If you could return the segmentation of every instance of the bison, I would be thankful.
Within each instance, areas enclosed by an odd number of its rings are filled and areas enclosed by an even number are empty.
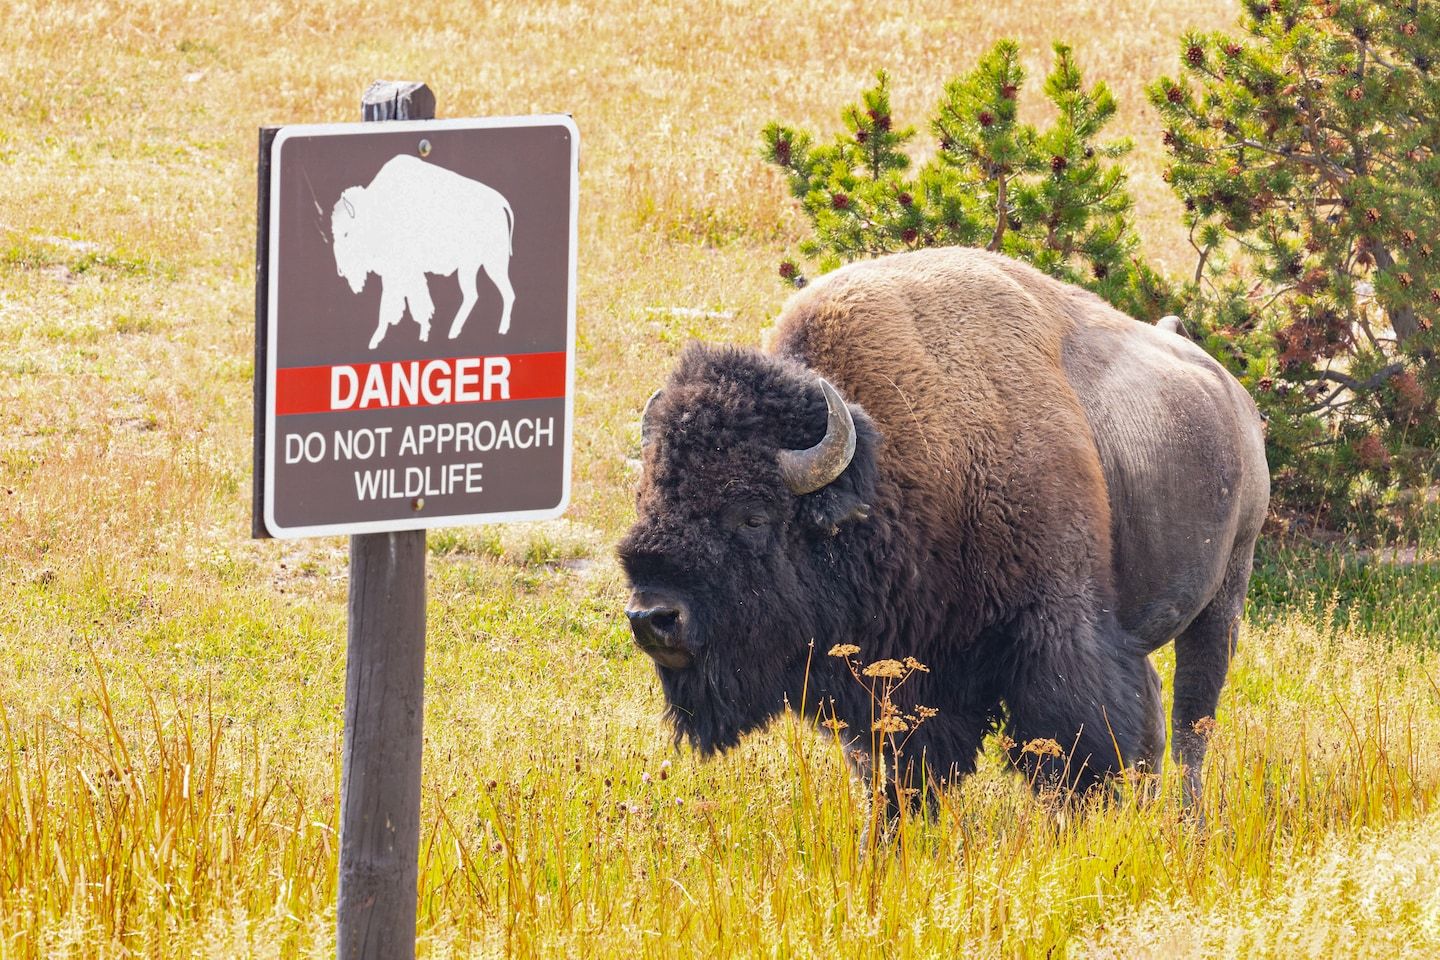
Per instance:
[[[1207,727],[1226,677],[1269,494],[1261,418],[1245,390],[1200,347],[1117,312],[1094,295],[999,254],[953,247],[905,253],[843,267],[793,297],[780,315],[768,351],[691,345],[644,412],[636,522],[617,549],[631,588],[626,611],[635,641],[654,661],[676,735],[707,754],[728,748],[791,705],[827,703],[852,732],[870,730],[872,704],[843,661],[822,654],[834,644],[855,644],[865,660],[913,656],[931,668],[906,682],[907,703],[938,708],[905,748],[936,778],[972,772],[983,736],[998,726],[1014,741],[1013,758],[1035,776],[1086,790],[1121,768],[1158,768],[1166,742],[1160,680],[1147,655],[1175,640],[1174,749],[1188,799],[1198,794]],[[1039,738],[1062,744],[1069,755],[1057,760],[1020,747]]]
[[[447,334],[451,340],[458,337],[478,298],[477,275],[483,268],[502,297],[502,310],[498,333],[507,333],[515,296],[508,274],[513,242],[514,215],[506,198],[489,186],[413,156],[401,154],[386,162],[368,185],[346,188],[332,210],[331,231],[337,272],[357,295],[364,289],[369,273],[377,274],[382,284],[378,321],[368,347],[376,350],[390,327],[400,322],[407,308],[419,327],[419,340],[427,341],[434,307],[426,274],[445,276],[456,273],[463,298]]]

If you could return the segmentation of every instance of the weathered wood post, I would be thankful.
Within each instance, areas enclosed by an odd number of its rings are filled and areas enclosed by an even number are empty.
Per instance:
[[[338,898],[338,956],[343,960],[386,960],[415,956],[426,617],[426,532],[421,530],[351,535]],[[363,94],[362,111],[365,121],[434,119],[435,96],[424,84],[376,82]]]

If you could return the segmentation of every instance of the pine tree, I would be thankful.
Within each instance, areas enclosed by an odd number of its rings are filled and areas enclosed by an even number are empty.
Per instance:
[[[825,272],[845,261],[924,246],[945,245],[981,246],[1025,259],[1053,275],[1088,287],[1130,314],[1149,321],[1175,308],[1176,296],[1162,278],[1140,260],[1124,173],[1117,162],[1132,149],[1128,140],[1098,141],[1116,109],[1113,96],[1102,82],[1087,90],[1068,45],[1054,45],[1054,64],[1043,89],[1060,114],[1043,132],[1018,119],[1018,95],[1026,80],[1015,41],[1004,40],[982,56],[974,70],[947,83],[930,125],[937,146],[933,157],[913,171],[909,151],[917,131],[893,122],[888,75],[881,71],[874,86],[840,113],[845,130],[823,145],[806,132],[773,123],[764,129],[764,157],[786,170],[791,190],[812,222],[813,234],[800,248]],[[793,260],[780,265],[783,278],[802,284],[805,276]]]
[[[1194,278],[1200,294],[1189,315],[1209,348],[1243,379],[1270,418],[1270,456],[1277,497],[1295,507],[1357,517],[1407,488],[1434,481],[1440,435],[1436,414],[1440,375],[1433,324],[1440,313],[1440,107],[1440,15],[1434,2],[1251,0],[1241,24],[1247,36],[1191,35],[1182,39],[1182,77],[1160,79],[1149,92],[1166,125],[1162,138],[1172,157],[1166,177],[1183,202],[1198,260]]]

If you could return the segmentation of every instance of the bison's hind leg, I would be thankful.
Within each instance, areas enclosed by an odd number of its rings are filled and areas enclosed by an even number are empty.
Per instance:
[[[452,322],[448,335],[451,340],[459,336],[478,298],[477,283],[479,270],[484,270],[496,287],[502,297],[502,314],[498,332],[504,335],[508,330],[515,295],[508,276],[508,257],[503,259],[492,258],[473,267],[463,266],[457,271],[463,299]]]
[[[508,274],[509,257],[491,259],[484,266],[485,271],[492,281],[500,294],[502,299],[502,314],[498,330],[498,334],[506,334],[510,326],[511,314],[515,296]]]
[[[1173,757],[1183,770],[1183,799],[1188,806],[1200,799],[1202,767],[1218,702],[1237,643],[1239,626],[1251,572],[1253,557],[1250,549],[1241,549],[1232,556],[1220,589],[1212,600],[1176,639],[1174,689],[1172,715]]]
[[[480,266],[473,263],[462,264],[457,271],[457,277],[462,295],[462,300],[448,330],[448,338],[453,340],[459,336],[469,315],[478,299],[477,284],[477,276]]]

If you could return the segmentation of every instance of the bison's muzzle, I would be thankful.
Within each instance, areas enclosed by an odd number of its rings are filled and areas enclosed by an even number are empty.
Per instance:
[[[683,645],[686,618],[683,606],[673,601],[660,600],[636,595],[627,607],[626,612],[636,644],[661,666],[673,669],[686,668],[693,663],[693,656]]]

